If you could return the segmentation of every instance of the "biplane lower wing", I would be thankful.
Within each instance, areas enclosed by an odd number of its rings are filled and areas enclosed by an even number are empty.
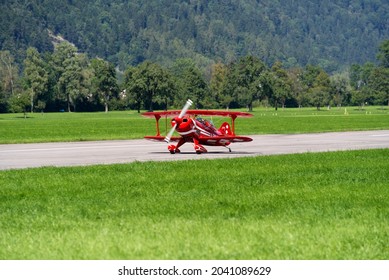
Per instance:
[[[247,137],[243,136],[217,136],[215,137],[203,137],[199,138],[199,141],[207,145],[227,145],[230,143],[244,142],[248,142],[252,141],[252,138]]]
[[[221,146],[228,145],[231,143],[245,142],[249,142],[252,141],[252,138],[241,136],[218,136],[214,137],[201,137],[197,140],[202,144],[213,146]],[[159,142],[165,142],[165,137],[161,136],[145,136],[144,138],[148,140]],[[173,142],[178,142],[183,137],[171,137],[170,141]]]
[[[165,137],[161,136],[145,136],[144,138],[148,140],[154,141],[157,142],[165,142]],[[171,137],[170,140],[172,142],[177,142],[183,137]]]

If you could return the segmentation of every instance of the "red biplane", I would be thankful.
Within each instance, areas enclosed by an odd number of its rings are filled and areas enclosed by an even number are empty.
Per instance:
[[[239,136],[235,135],[235,119],[238,117],[251,117],[252,115],[248,113],[227,111],[209,110],[188,110],[192,103],[189,99],[181,111],[177,110],[154,112],[148,112],[141,114],[146,117],[155,117],[157,134],[156,136],[145,136],[144,138],[149,140],[171,142],[169,141],[178,142],[177,145],[168,145],[168,149],[171,154],[179,153],[182,145],[187,142],[192,142],[194,146],[195,151],[199,154],[208,152],[202,145],[215,146],[222,146],[227,148],[231,153],[231,149],[228,147],[231,143],[238,142],[248,142],[253,140],[249,137]],[[171,122],[172,127],[166,137],[161,136],[159,126],[159,121],[162,116],[167,117],[174,116]],[[200,116],[216,116],[231,117],[231,126],[228,122],[224,122],[218,130],[210,121],[201,118]],[[172,136],[175,130],[180,136],[176,137]]]

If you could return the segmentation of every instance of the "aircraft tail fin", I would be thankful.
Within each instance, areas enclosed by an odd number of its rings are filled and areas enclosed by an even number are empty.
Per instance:
[[[224,122],[221,126],[218,131],[223,135],[227,135],[231,136],[234,135],[234,134],[229,123],[228,122]]]

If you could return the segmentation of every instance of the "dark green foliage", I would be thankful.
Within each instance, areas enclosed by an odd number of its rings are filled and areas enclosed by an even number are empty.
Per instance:
[[[183,104],[183,100],[187,100],[189,97],[194,103],[194,108],[214,108],[219,105],[211,99],[208,85],[205,80],[203,75],[200,70],[192,59],[179,59],[175,61],[175,62],[171,70],[175,78],[175,82],[177,86],[177,93],[174,104],[177,107],[181,107]]]
[[[11,51],[19,63],[23,61],[26,50],[29,46],[35,47],[40,52],[53,51],[52,40],[48,30],[74,43],[81,52],[86,52],[92,57],[101,57],[119,66],[123,71],[130,65],[137,65],[147,59],[167,66],[177,58],[188,57],[194,59],[199,66],[209,65],[210,61],[221,61],[229,63],[247,55],[254,55],[269,65],[280,59],[287,68],[299,65],[303,67],[308,64],[319,65],[327,71],[332,71],[353,63],[363,63],[374,60],[377,47],[382,40],[389,38],[389,29],[387,19],[389,12],[389,3],[385,0],[368,1],[364,0],[345,1],[339,0],[289,0],[283,1],[265,0],[261,1],[205,0],[192,1],[176,0],[154,1],[133,0],[129,1],[119,0],[76,0],[72,1],[52,0],[12,1],[1,1],[0,8],[0,49]]]
[[[8,112],[21,106],[10,106],[13,96],[29,95],[31,111],[92,111],[114,109],[152,109],[180,108],[186,98],[192,98],[197,108],[227,108],[246,107],[250,110],[259,105],[278,107],[315,106],[319,109],[324,106],[359,105],[371,104],[382,105],[388,104],[388,77],[389,29],[387,19],[389,4],[385,0],[367,1],[294,0],[280,1],[220,1],[214,0],[182,1],[100,0],[72,1],[46,0],[16,1],[0,2],[0,112]],[[126,81],[119,87],[114,74],[125,76]],[[103,71],[96,61],[109,67]],[[348,73],[347,67],[353,65]]]
[[[212,65],[209,80],[192,59],[177,59],[170,68],[166,68],[157,63],[146,61],[136,66],[129,66],[124,73],[122,84],[118,85],[118,72],[113,64],[101,59],[89,59],[87,55],[77,52],[77,48],[66,42],[58,44],[53,53],[39,54],[35,48],[29,48],[27,57],[24,61],[24,76],[20,79],[17,74],[17,67],[9,51],[0,51],[1,112],[23,111],[20,106],[13,106],[15,98],[22,95],[30,96],[30,111],[96,111],[104,109],[107,113],[110,106],[113,110],[128,109],[145,110],[180,108],[186,99],[193,99],[196,108],[238,108],[247,107],[249,111],[261,105],[274,107],[276,111],[280,107],[300,107],[315,106],[319,111],[322,107],[358,105],[362,107],[367,104],[372,105],[385,105],[389,103],[388,89],[389,81],[388,68],[368,63],[361,65],[354,64],[348,71],[330,76],[319,66],[308,65],[304,68],[299,67],[286,69],[280,61],[275,62],[270,69],[260,58],[251,55],[242,57],[237,61],[226,65],[220,62]]]
[[[384,68],[389,68],[389,40],[386,40],[380,44],[379,48],[379,52],[377,56],[377,57],[380,62],[381,66],[386,67]]]
[[[35,48],[29,48],[27,51],[27,56],[24,62],[25,67],[24,68],[24,75],[29,91],[30,99],[31,111],[33,111],[35,102],[37,100],[44,100],[45,96],[44,96],[47,92],[48,78],[48,74],[45,68],[45,63],[38,52]],[[41,108],[42,110],[45,108]]]
[[[166,109],[169,103],[171,103],[174,97],[175,91],[175,86],[169,72],[158,64],[152,63],[149,61],[145,61],[137,67],[129,67],[125,74],[125,79],[124,84],[125,90],[128,95],[128,100],[131,105],[140,112],[141,106],[151,111],[153,110],[153,105],[156,103],[162,106]]]
[[[256,57],[252,56],[247,56],[242,58],[236,63],[232,63],[229,65],[229,69],[227,77],[227,81],[225,88],[225,95],[232,97],[235,102],[249,108],[250,112],[252,110],[254,100],[263,98],[263,89],[264,85],[269,85],[269,88],[272,88],[269,81],[262,78],[266,75],[267,67],[261,60]]]

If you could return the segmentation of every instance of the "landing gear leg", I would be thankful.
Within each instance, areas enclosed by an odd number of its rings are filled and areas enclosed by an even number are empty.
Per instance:
[[[170,145],[169,144],[168,149],[171,154],[179,153],[181,152],[179,148],[181,146],[186,142],[184,139],[180,139],[177,145],[176,146],[174,145]]]
[[[196,139],[194,139],[194,143],[193,143],[195,151],[197,154],[206,153],[207,151],[200,143],[199,145],[199,141]]]

